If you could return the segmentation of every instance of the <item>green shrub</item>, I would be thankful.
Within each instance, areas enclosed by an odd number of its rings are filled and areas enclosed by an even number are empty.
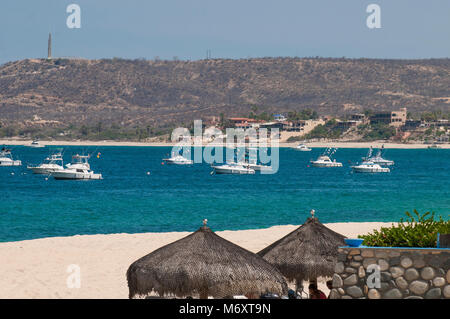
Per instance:
[[[305,139],[304,136],[290,136],[287,140],[287,142],[294,142],[303,141]]]
[[[436,247],[437,241],[437,233],[446,234],[450,233],[450,220],[444,221],[440,215],[439,220],[435,220],[434,213],[427,212],[421,215],[414,209],[414,216],[408,212],[405,213],[409,218],[405,221],[401,219],[399,224],[388,227],[382,227],[380,231],[376,230],[374,232],[367,235],[361,235],[357,237],[364,239],[363,245],[369,246],[388,247]]]
[[[379,123],[377,124],[373,124],[364,132],[363,139],[367,141],[378,140],[385,140],[395,136],[396,132],[395,128],[383,123]]]
[[[334,119],[332,119],[328,121],[323,125],[321,124],[316,126],[316,127],[307,134],[305,135],[305,139],[321,138],[338,139],[345,132],[344,128],[339,127],[339,123]]]

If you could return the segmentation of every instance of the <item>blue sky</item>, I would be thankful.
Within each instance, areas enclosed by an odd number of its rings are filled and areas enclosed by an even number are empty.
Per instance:
[[[207,50],[211,50],[212,58],[237,58],[279,56],[299,56],[391,58],[437,58],[450,56],[450,0],[341,0],[221,0],[69,0],[0,0],[0,63],[27,58],[46,57],[48,32],[53,34],[53,55],[81,57],[93,59],[118,57],[151,59],[157,56],[163,59],[177,58],[194,60],[205,58]],[[69,29],[66,25],[66,7],[73,2],[81,7],[81,29]],[[381,29],[369,29],[366,25],[366,8],[371,2],[381,7]]]

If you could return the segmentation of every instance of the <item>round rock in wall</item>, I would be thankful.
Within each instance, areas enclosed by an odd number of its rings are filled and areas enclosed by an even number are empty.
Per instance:
[[[368,292],[368,298],[371,299],[379,299],[381,298],[381,294],[379,293],[377,289],[370,289]]]
[[[390,270],[390,272],[393,278],[395,279],[399,277],[403,276],[404,272],[404,269],[401,267],[391,267]]]
[[[437,287],[441,287],[445,285],[446,282],[444,278],[442,277],[437,277],[435,278],[434,278],[432,282],[433,282],[433,286]]]
[[[406,270],[404,276],[406,280],[411,281],[415,280],[419,278],[419,274],[417,270],[414,268],[410,268]]]
[[[363,292],[360,287],[354,286],[352,286],[348,288],[347,287],[346,292],[347,294],[355,298],[358,298],[363,296]]]
[[[407,268],[411,267],[413,263],[413,262],[409,257],[405,257],[401,259],[400,263],[402,267]]]
[[[395,284],[396,282],[397,287],[403,290],[407,289],[408,287],[408,283],[403,277],[399,277],[395,279]]]
[[[426,280],[430,280],[434,278],[435,276],[435,270],[431,267],[426,267],[421,270],[421,275],[422,279]]]
[[[425,295],[425,299],[440,299],[441,297],[441,288],[433,288],[429,290],[428,291]]]
[[[402,294],[399,289],[392,289],[383,294],[383,298],[386,299],[400,299],[402,298]]]
[[[410,284],[409,288],[411,292],[417,295],[421,295],[425,293],[428,289],[428,283],[423,281],[417,280],[415,281],[414,281]]]
[[[450,285],[446,285],[443,290],[443,294],[445,298],[450,298]]]

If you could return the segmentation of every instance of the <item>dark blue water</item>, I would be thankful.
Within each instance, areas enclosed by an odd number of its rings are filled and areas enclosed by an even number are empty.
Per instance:
[[[309,215],[309,210],[314,209],[321,222],[397,221],[404,216],[404,212],[416,209],[420,212],[432,211],[448,220],[450,209],[450,150],[388,150],[385,157],[397,163],[389,174],[352,174],[348,161],[357,162],[368,151],[364,149],[339,149],[335,155],[336,159],[344,164],[344,168],[318,168],[308,167],[308,161],[318,156],[324,149],[315,149],[311,152],[301,152],[291,149],[280,149],[280,167],[278,173],[273,175],[210,175],[211,169],[208,164],[197,164],[191,167],[162,165],[161,161],[170,151],[170,147],[65,147],[65,162],[69,161],[72,154],[87,150],[94,153],[101,152],[101,158],[93,157],[90,162],[92,170],[103,174],[104,180],[96,181],[59,181],[40,175],[34,175],[25,168],[27,163],[39,164],[49,153],[49,147],[38,149],[23,147],[13,147],[13,155],[23,161],[23,166],[15,168],[0,167],[0,241],[12,241],[48,237],[80,234],[195,231],[206,217],[212,230],[228,230],[262,228],[283,224],[301,224]]]

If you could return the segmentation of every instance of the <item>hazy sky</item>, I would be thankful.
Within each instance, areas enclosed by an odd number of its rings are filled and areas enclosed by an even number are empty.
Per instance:
[[[53,34],[53,55],[57,57],[68,56],[96,59],[114,57],[151,59],[157,56],[163,59],[203,59],[209,49],[213,58],[237,58],[279,56],[299,56],[393,58],[433,58],[450,56],[450,0],[275,0],[96,0],[0,0],[0,63],[26,58],[46,57],[48,32]],[[366,11],[368,4],[378,4],[381,9],[381,29],[369,29],[365,22],[369,15]],[[67,6],[74,3],[81,7],[81,29],[69,29],[65,23],[69,15],[66,11]]]

